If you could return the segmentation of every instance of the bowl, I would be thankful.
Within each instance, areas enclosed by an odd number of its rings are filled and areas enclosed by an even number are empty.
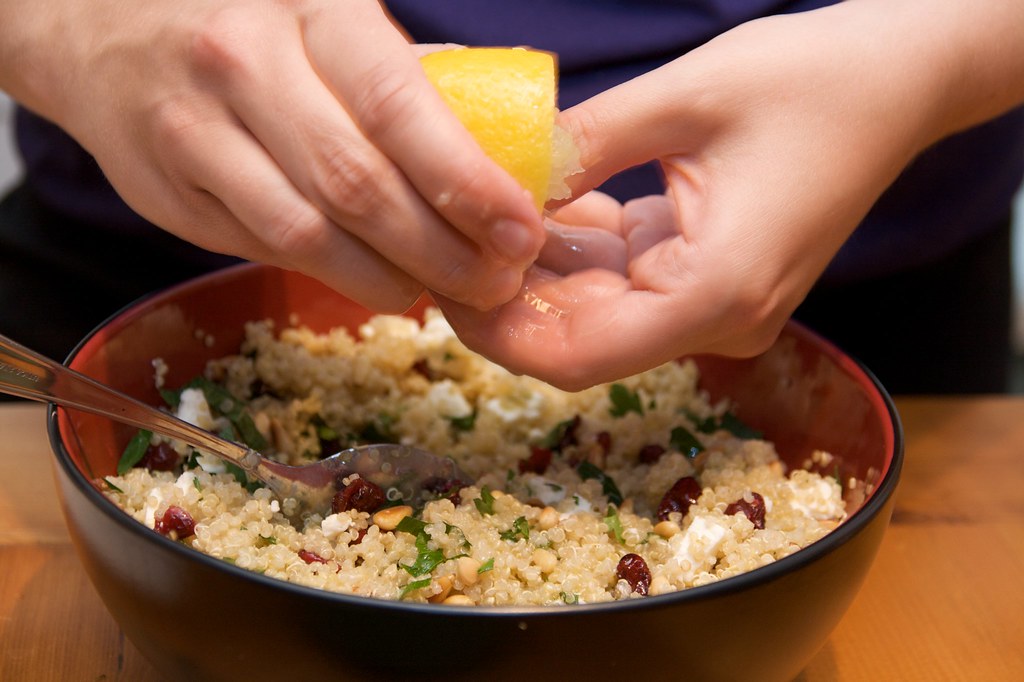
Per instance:
[[[825,340],[796,323],[789,323],[769,351],[752,359],[696,356],[705,389],[715,398],[727,396],[735,400],[737,416],[775,442],[786,464],[799,467],[818,447],[835,453],[841,474],[870,482],[870,491],[849,518],[825,538],[785,558],[745,574],[680,592],[618,602],[567,607],[466,607],[384,601],[321,591],[262,576],[194,551],[136,523],[103,496],[95,480],[112,473],[132,429],[86,413],[51,406],[47,421],[64,515],[78,555],[101,598],[130,641],[168,679],[194,680],[367,679],[505,679],[527,675],[533,680],[714,679],[786,680],[796,677],[825,642],[855,596],[875,556],[889,520],[903,455],[901,424],[890,397],[869,371]],[[245,264],[201,277],[137,302],[102,324],[73,351],[66,364],[144,401],[161,404],[153,383],[152,358],[163,357],[171,368],[168,385],[182,384],[201,370],[207,360],[237,351],[247,321],[269,318],[284,326],[295,316],[315,330],[358,325],[371,313],[306,276],[261,265]]]

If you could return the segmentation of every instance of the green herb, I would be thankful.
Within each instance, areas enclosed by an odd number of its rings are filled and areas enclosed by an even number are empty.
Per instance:
[[[114,491],[123,494],[124,492],[123,490],[109,480],[109,478],[104,478],[104,481],[109,488]]]
[[[529,539],[529,524],[527,520],[524,516],[519,516],[513,523],[512,528],[501,533],[499,537],[504,540],[515,541],[518,537],[522,537],[525,541]]]
[[[408,533],[417,536],[425,533],[425,522],[412,516],[407,516],[402,518],[396,527],[395,530]]]
[[[400,564],[398,565],[415,577],[427,574],[434,570],[437,566],[449,560],[468,555],[463,553],[450,557],[445,557],[442,551],[438,549],[434,550],[429,549],[429,536],[425,533],[421,533],[416,537],[417,556],[415,561],[410,565]]]
[[[477,569],[477,573],[480,574],[493,570],[494,566],[494,558],[492,557],[485,562]]]
[[[418,552],[415,561],[411,564],[399,564],[399,566],[415,577],[429,573],[446,560],[442,551],[438,549],[434,550],[430,550],[428,546],[428,538],[426,534],[417,535],[416,544]]]
[[[139,430],[128,443],[123,452],[116,469],[118,475],[123,476],[141,461],[147,451],[152,436],[152,432],[147,430]]]
[[[331,442],[339,440],[340,435],[335,429],[322,422],[315,424],[318,440]]]
[[[358,438],[361,442],[368,443],[397,443],[399,438],[393,433],[393,428],[396,418],[390,414],[384,413],[379,413],[375,420],[371,421],[364,425],[359,434]]]
[[[239,439],[245,444],[257,450],[267,449],[268,443],[256,427],[250,415],[246,412],[244,404],[236,398],[224,387],[200,375],[188,383],[184,388],[197,388],[202,391],[211,410],[215,413],[226,417],[237,431]]]
[[[717,430],[723,429],[740,438],[751,439],[759,439],[763,437],[762,433],[750,427],[743,422],[732,412],[726,412],[719,418],[712,416],[704,418],[700,417],[691,411],[687,410],[683,412],[694,425],[697,431],[701,433],[713,433]]]
[[[718,428],[718,420],[713,416],[703,418],[689,410],[683,410],[684,413],[688,420],[692,422],[695,428],[698,432],[707,434],[714,433]]]
[[[494,512],[494,498],[489,487],[485,485],[482,487],[480,497],[474,500],[474,503],[478,511],[483,515],[492,515]]]
[[[621,520],[618,514],[617,508],[613,505],[609,505],[603,520],[610,532],[612,532],[619,544],[624,544],[623,531]]]
[[[641,415],[644,413],[641,401],[637,392],[631,391],[623,384],[614,383],[610,386],[609,397],[611,404],[609,411],[612,416],[617,418],[621,417],[630,412],[634,412]]]
[[[196,490],[201,491],[202,491],[202,485],[198,477],[193,476],[192,482]]]
[[[728,431],[737,437],[747,439],[762,439],[763,433],[747,425],[731,412],[726,412],[721,418],[720,423],[720,427]]]
[[[448,419],[454,429],[458,431],[472,431],[474,427],[477,416],[477,411],[475,410],[467,415],[459,417],[446,416],[445,418]]]
[[[413,581],[404,586],[400,592],[399,599],[404,598],[409,592],[429,586],[432,582],[431,578],[422,579]]]
[[[560,592],[560,597],[565,604],[570,605],[575,605],[579,603],[579,594],[571,594],[564,592]]]
[[[274,536],[261,536],[263,535],[257,537],[256,546],[260,548],[263,547],[270,546],[278,544],[278,539]]]
[[[467,550],[471,549],[472,547],[463,530],[457,526],[445,522],[445,531],[448,536],[461,537],[460,547]]]
[[[585,460],[578,465],[577,472],[582,480],[596,479],[601,483],[603,493],[607,497],[608,501],[617,506],[621,505],[623,501],[623,497],[614,480],[599,468],[595,465]]]
[[[552,450],[559,451],[565,443],[567,435],[571,430],[576,428],[578,423],[578,417],[573,417],[556,424],[541,441],[540,446]]]
[[[174,391],[167,389],[160,389],[159,393],[161,397],[172,410],[177,410],[180,404],[180,391]]]
[[[702,443],[691,433],[683,427],[679,426],[672,429],[670,436],[670,446],[677,451],[691,459],[705,449]]]

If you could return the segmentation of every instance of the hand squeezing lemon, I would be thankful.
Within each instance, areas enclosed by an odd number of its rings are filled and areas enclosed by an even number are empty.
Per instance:
[[[538,209],[542,209],[547,200],[567,198],[571,195],[564,178],[579,170],[578,153],[568,133],[555,125],[556,105],[556,62],[550,53],[519,48],[458,48],[432,53],[420,59],[428,78],[486,153],[530,192]]]

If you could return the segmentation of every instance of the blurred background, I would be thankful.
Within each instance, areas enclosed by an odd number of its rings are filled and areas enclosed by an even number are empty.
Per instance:
[[[1017,222],[1014,229],[1014,239],[1013,244],[1015,268],[1015,339],[1016,355],[1011,382],[1013,393],[1024,394],[1024,190],[1017,197]],[[0,92],[0,195],[18,179],[21,170],[19,160],[15,151],[12,133],[12,103],[4,94]]]

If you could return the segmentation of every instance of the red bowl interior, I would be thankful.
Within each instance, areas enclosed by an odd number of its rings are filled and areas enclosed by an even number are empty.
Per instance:
[[[154,386],[152,359],[161,357],[170,365],[167,386],[178,386],[200,372],[208,359],[238,352],[246,321],[272,319],[279,326],[300,323],[320,332],[338,326],[354,327],[369,318],[370,312],[306,276],[259,265],[242,265],[194,280],[134,304],[92,333],[72,356],[72,368],[153,405],[161,402]],[[790,323],[770,350],[755,358],[738,360],[712,356],[695,357],[701,372],[701,386],[715,399],[727,397],[734,401],[736,415],[775,442],[783,459],[791,466],[800,466],[815,448],[835,454],[843,475],[876,482],[888,473],[896,450],[899,422],[888,396],[867,371],[828,342],[796,323]],[[78,410],[58,410],[59,435],[75,466],[90,480],[114,473],[119,456],[133,429]],[[408,314],[419,315],[430,301],[423,301]]]

